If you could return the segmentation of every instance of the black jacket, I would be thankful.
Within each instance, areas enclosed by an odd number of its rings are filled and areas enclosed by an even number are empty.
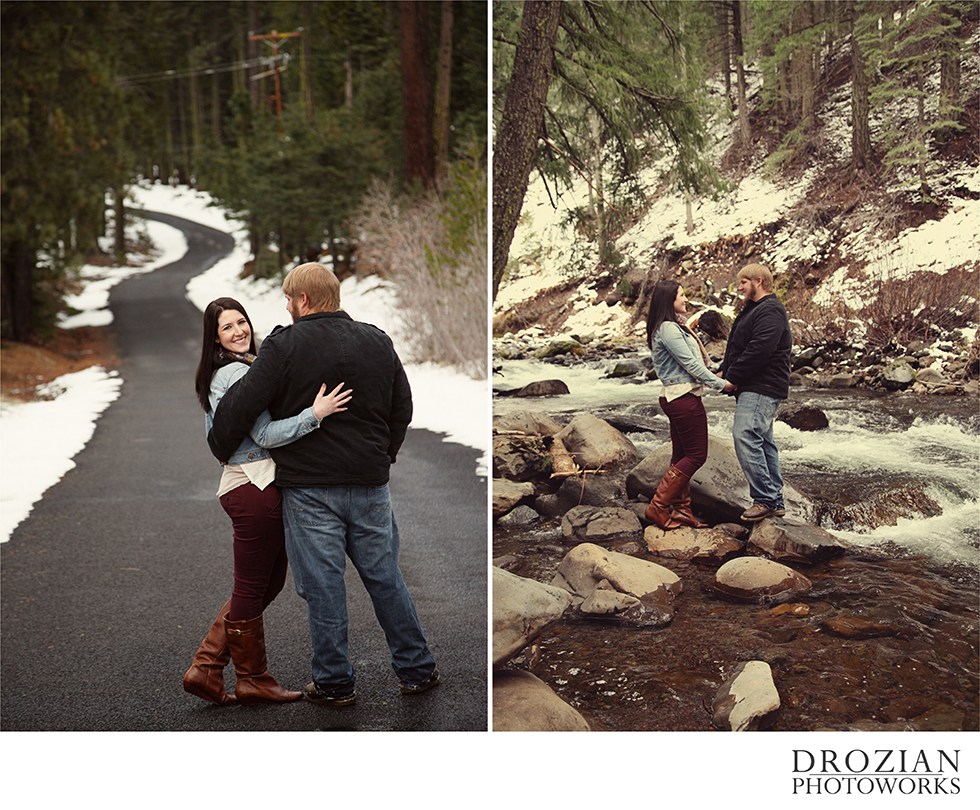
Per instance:
[[[324,417],[319,428],[293,443],[271,450],[277,469],[276,483],[281,486],[304,487],[345,486],[380,486],[388,482],[390,464],[394,462],[412,417],[412,399],[408,378],[388,336],[377,327],[352,320],[346,312],[338,311],[309,314],[287,327],[277,327],[264,341],[248,373],[225,394],[214,413],[214,425],[207,438],[213,454],[221,461],[227,461],[263,410],[268,408],[273,420],[291,416],[311,405],[322,382],[330,392],[340,382],[353,391],[347,410]]]
[[[751,392],[778,399],[787,399],[789,391],[792,339],[787,313],[775,294],[770,294],[758,301],[748,301],[734,322],[729,335],[721,371],[724,378],[737,386],[736,396],[744,392]]]

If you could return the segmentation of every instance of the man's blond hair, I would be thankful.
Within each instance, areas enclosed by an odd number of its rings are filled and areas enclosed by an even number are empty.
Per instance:
[[[307,297],[307,304],[310,312],[330,312],[338,310],[340,305],[340,283],[332,271],[321,264],[310,262],[298,266],[292,269],[283,280],[282,286],[283,294],[294,300],[304,293]]]
[[[751,264],[742,268],[736,276],[740,279],[748,279],[754,281],[758,279],[763,290],[768,293],[772,292],[773,288],[773,278],[770,270],[765,266],[761,264]]]

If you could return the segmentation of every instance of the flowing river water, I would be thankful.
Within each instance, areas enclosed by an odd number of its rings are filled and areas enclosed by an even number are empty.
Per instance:
[[[782,702],[775,729],[799,731],[852,726],[895,729],[978,730],[978,584],[980,580],[980,417],[976,398],[794,388],[788,401],[818,406],[828,415],[828,428],[804,433],[777,420],[775,434],[785,481],[826,508],[815,520],[851,545],[845,555],[813,566],[795,566],[813,582],[799,614],[723,600],[707,587],[714,571],[706,566],[652,556],[641,540],[617,549],[672,569],[684,582],[670,626],[639,630],[610,622],[563,619],[546,630],[533,648],[510,665],[531,670],[585,716],[596,730],[711,730],[713,697],[733,667],[746,660],[768,661]],[[535,380],[562,379],[571,394],[549,397],[517,398],[494,395],[494,415],[525,409],[545,413],[564,423],[581,412],[643,428],[626,434],[644,455],[668,440],[668,424],[656,402],[659,384],[603,378],[601,370],[585,365],[563,367],[532,360],[507,361],[493,379],[494,390],[513,390]],[[563,546],[559,520],[542,520],[524,529],[494,529],[494,557],[510,556],[514,574],[549,583],[569,546]],[[891,525],[868,526],[853,518],[842,520],[834,507],[910,491],[926,498],[908,497],[910,514]],[[707,395],[709,433],[729,440],[735,401],[722,395]]]

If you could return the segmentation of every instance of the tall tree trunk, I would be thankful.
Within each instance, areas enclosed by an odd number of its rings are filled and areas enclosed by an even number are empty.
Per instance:
[[[247,58],[251,66],[247,68],[246,84],[251,95],[253,109],[259,109],[262,97],[262,89],[260,85],[263,80],[251,81],[252,77],[261,71],[255,63],[259,54],[259,42],[248,39],[249,32],[257,34],[258,16],[258,8],[256,0],[247,0],[248,31],[242,33],[245,38]]]
[[[302,58],[301,73],[303,85],[302,90],[308,121],[312,122],[314,118],[313,85],[311,69],[312,59],[312,51],[311,34],[313,30],[313,3],[303,3],[303,34],[301,40],[302,47],[301,52]]]
[[[742,12],[740,0],[733,0],[732,7],[732,21],[736,66],[738,101],[739,139],[740,147],[743,152],[748,150],[751,142],[751,132],[748,117],[746,83],[744,69],[744,50],[742,38],[742,29],[741,16]]]
[[[124,199],[125,201],[125,189],[121,186],[117,186],[113,190],[115,228],[114,239],[114,261],[119,265],[125,264],[126,257],[125,230],[126,221]]]
[[[851,45],[851,69],[852,87],[851,110],[852,135],[851,140],[853,172],[862,171],[866,168],[871,149],[869,121],[869,81],[866,71],[864,55],[858,36],[858,14],[855,0],[848,0],[847,6]]]
[[[813,129],[813,121],[815,102],[815,83],[813,59],[813,47],[807,43],[801,49],[795,61],[798,71],[800,102],[800,128],[806,134]],[[809,0],[800,7],[801,28],[805,30],[814,26],[814,17],[813,4]]]
[[[417,181],[425,188],[431,188],[435,178],[435,160],[432,122],[433,118],[431,83],[429,72],[427,24],[428,4],[420,0],[399,0],[399,16],[401,55],[401,77],[406,180],[410,183]]]
[[[2,334],[4,339],[20,342],[29,342],[33,337],[33,282],[34,252],[25,241],[17,239],[4,246],[0,263],[0,309],[2,309]]]
[[[560,0],[539,0],[525,3],[522,14],[520,38],[516,49],[510,82],[494,148],[493,165],[492,270],[493,278],[492,294],[495,300],[503,274],[529,182],[530,172],[538,141],[543,131],[543,112],[551,77],[561,4]]]
[[[732,109],[731,64],[731,41],[729,33],[729,27],[730,5],[726,3],[719,3],[717,7],[717,13],[719,29],[719,37],[721,44],[722,66],[725,88],[725,94],[728,104],[728,110]]]
[[[437,176],[444,177],[449,158],[450,119],[450,99],[453,33],[453,0],[441,0],[441,12],[440,40],[436,100],[434,118],[435,159]]]

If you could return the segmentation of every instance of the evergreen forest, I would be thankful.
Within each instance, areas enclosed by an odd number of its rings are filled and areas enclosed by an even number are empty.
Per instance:
[[[492,295],[496,299],[532,171],[545,182],[552,199],[583,179],[588,184],[590,203],[577,211],[577,226],[597,242],[601,268],[616,268],[615,239],[639,219],[647,202],[638,177],[643,168],[668,161],[661,188],[687,198],[689,224],[692,200],[722,190],[762,151],[773,175],[801,170],[820,149],[819,102],[835,87],[851,85],[850,151],[834,178],[857,196],[895,187],[925,213],[939,209],[930,174],[938,157],[955,151],[977,165],[977,98],[975,90],[961,86],[961,72],[977,22],[978,5],[970,0],[710,0],[703,2],[542,2],[493,4],[493,122],[495,134],[493,170]],[[737,123],[737,142],[721,161],[710,161],[713,120]],[[913,108],[912,125],[892,118],[895,110]],[[939,76],[938,95],[926,89],[926,80]]]
[[[411,263],[395,255],[397,218],[424,210],[431,229],[418,272],[442,288],[486,287],[487,109],[487,5],[481,2],[407,0],[368,2],[279,0],[34,2],[0,2],[2,109],[2,335],[5,340],[34,343],[50,335],[74,270],[83,262],[123,262],[127,189],[138,181],[183,184],[206,192],[248,226],[254,275],[275,277],[297,261],[323,260],[342,276],[358,271],[358,261],[390,277]]]

